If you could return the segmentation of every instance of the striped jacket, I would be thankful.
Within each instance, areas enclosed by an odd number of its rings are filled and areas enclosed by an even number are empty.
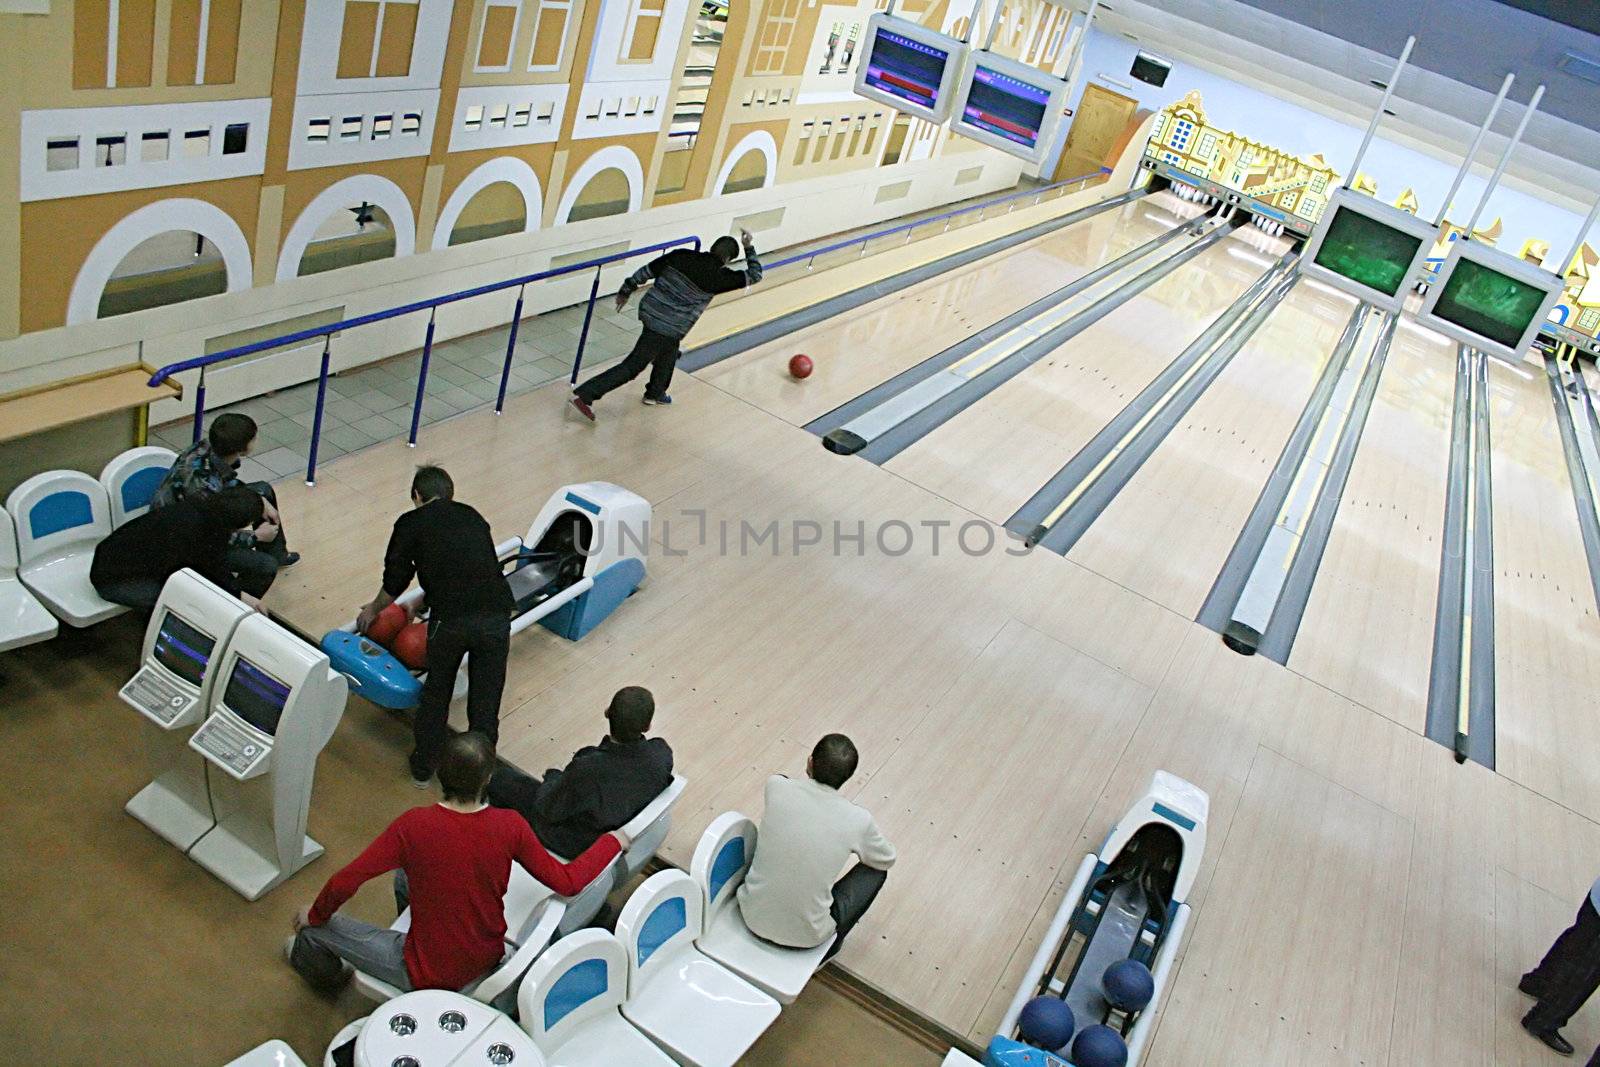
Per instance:
[[[620,291],[625,298],[653,279],[655,284],[640,302],[639,318],[650,331],[679,339],[687,334],[716,295],[744,288],[761,281],[763,270],[753,248],[747,248],[744,270],[728,269],[714,254],[683,249],[670,252],[646,264],[627,279]]]

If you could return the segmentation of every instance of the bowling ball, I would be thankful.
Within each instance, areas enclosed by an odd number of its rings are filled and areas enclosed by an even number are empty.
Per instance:
[[[790,359],[788,367],[790,375],[797,380],[802,380],[810,376],[814,368],[813,362],[809,356],[802,354],[797,354]]]
[[[419,621],[406,625],[393,640],[391,650],[397,659],[408,668],[414,670],[424,669],[426,662],[427,634],[427,623]]]
[[[384,608],[367,628],[366,635],[370,640],[386,648],[390,646],[394,639],[408,623],[408,617],[404,608],[398,604],[391,604]]]
[[[1111,1028],[1100,1024],[1093,1024],[1079,1032],[1072,1046],[1072,1060],[1076,1067],[1125,1067],[1128,1057],[1127,1047],[1121,1035]]]
[[[1142,1010],[1150,1003],[1154,995],[1153,977],[1145,964],[1130,958],[1114,962],[1108,966],[1102,977],[1102,989],[1105,999],[1113,1006],[1125,1012],[1134,1012]]]
[[[1019,1016],[1018,1033],[1025,1042],[1046,1051],[1054,1051],[1065,1047],[1072,1038],[1075,1027],[1075,1019],[1070,1007],[1062,999],[1051,996],[1037,996],[1026,1002]]]

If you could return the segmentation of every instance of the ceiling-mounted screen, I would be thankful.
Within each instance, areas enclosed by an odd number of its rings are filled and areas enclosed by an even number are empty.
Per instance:
[[[1440,271],[1419,314],[1419,323],[1496,357],[1514,363],[1521,362],[1562,291],[1562,279],[1525,260],[1474,241],[1457,240]]]
[[[1431,248],[1437,231],[1433,223],[1349,189],[1337,190],[1306,247],[1301,262],[1304,273],[1384,310],[1400,312]]]
[[[1163,87],[1171,71],[1171,63],[1144,52],[1138,52],[1130,69],[1130,76],[1157,87]]]
[[[955,81],[968,48],[963,42],[912,22],[879,13],[869,19],[854,87],[856,94],[936,123],[943,123],[950,115]]]
[[[989,52],[973,52],[955,103],[953,131],[1034,162],[1039,162],[1051,145],[1061,114],[1067,83],[1049,73]]]

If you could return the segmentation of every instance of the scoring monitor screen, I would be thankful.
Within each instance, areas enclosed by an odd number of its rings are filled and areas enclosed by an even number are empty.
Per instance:
[[[1458,262],[1433,308],[1435,316],[1509,348],[1515,348],[1539,312],[1547,294],[1544,290],[1464,257]]]
[[[214,639],[191,625],[170,610],[165,615],[155,639],[152,653],[155,660],[180,678],[195,686],[200,686],[211,654],[215,646]]]
[[[972,82],[961,121],[1029,149],[1036,147],[1051,95],[1048,90],[994,70],[979,62],[975,66]]]
[[[253,726],[267,734],[275,734],[279,719],[290,694],[291,688],[240,656],[234,662],[234,666],[225,691],[223,704]]]
[[[1391,297],[1398,293],[1407,281],[1407,273],[1422,243],[1422,238],[1391,227],[1378,220],[1344,206],[1339,206],[1314,260],[1317,265]]]
[[[871,55],[867,59],[864,83],[873,88],[924,108],[935,109],[950,53],[885,29],[880,29],[876,35]]]

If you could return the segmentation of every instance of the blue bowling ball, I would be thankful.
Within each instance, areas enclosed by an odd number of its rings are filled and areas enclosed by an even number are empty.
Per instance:
[[[1128,1057],[1127,1047],[1122,1037],[1110,1027],[1098,1023],[1086,1027],[1078,1033],[1072,1047],[1072,1060],[1076,1067],[1125,1067]]]
[[[1076,1025],[1072,1010],[1063,1000],[1052,996],[1036,996],[1025,1004],[1019,1017],[1018,1026],[1019,1034],[1024,1041],[1040,1049],[1054,1051],[1065,1047],[1072,1038]]]
[[[1150,971],[1143,963],[1130,959],[1122,959],[1108,966],[1102,977],[1102,992],[1107,1002],[1126,1013],[1143,1010],[1154,997],[1154,982]]]

